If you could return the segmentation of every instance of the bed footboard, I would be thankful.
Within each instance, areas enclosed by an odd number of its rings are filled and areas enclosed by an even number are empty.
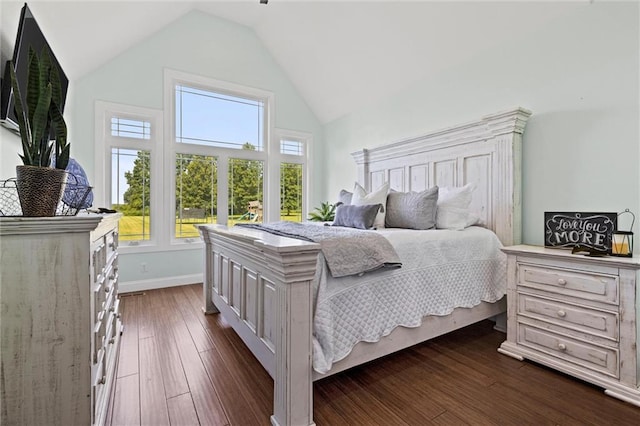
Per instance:
[[[284,238],[249,229],[230,231],[225,225],[197,225],[205,244],[205,273],[203,289],[206,313],[220,312],[251,350],[274,380],[274,412],[270,420],[273,425],[313,425],[312,380],[312,283],[316,270],[320,248],[318,244]]]

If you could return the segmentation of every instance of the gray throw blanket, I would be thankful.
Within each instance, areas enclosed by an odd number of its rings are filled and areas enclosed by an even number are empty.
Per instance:
[[[236,224],[239,226],[257,229],[281,236],[319,243],[331,275],[336,278],[352,275],[357,275],[383,268],[398,268],[402,265],[398,255],[393,247],[386,238],[372,231],[340,227],[322,226],[283,221],[265,224]]]

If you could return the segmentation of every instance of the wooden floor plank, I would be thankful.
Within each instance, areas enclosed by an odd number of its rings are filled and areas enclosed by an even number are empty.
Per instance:
[[[122,321],[126,326],[121,338],[122,340],[117,369],[117,377],[123,377],[129,375],[138,373],[138,324],[138,296],[129,296],[121,298],[121,303]]]
[[[137,373],[119,378],[116,381],[114,397],[114,402],[113,413],[111,421],[111,425],[116,426],[137,426],[141,424],[141,417],[139,395],[139,377]]]
[[[381,364],[374,370],[363,368],[354,369],[345,373],[378,399],[384,401],[387,406],[400,418],[405,422],[409,424],[420,424],[426,419],[432,419],[437,417],[446,411],[444,408],[427,395],[417,393],[407,386],[398,385],[398,380],[392,380],[393,373],[389,372]],[[367,373],[369,370],[371,374]]]
[[[181,322],[182,320],[176,309],[173,299],[165,292],[153,292],[140,301],[146,300],[146,303],[150,305],[154,316],[154,335],[159,348],[163,348],[159,351],[159,358],[160,366],[163,372],[163,381],[167,398],[171,398],[189,392],[189,388],[177,346],[177,343],[172,332],[174,324]]]
[[[186,323],[177,321],[173,326],[171,331],[176,342],[182,364],[199,420],[202,425],[224,425],[228,424],[228,419],[219,398],[218,394],[214,388],[201,359],[198,351],[190,335]]]
[[[155,315],[149,302],[149,298],[158,292],[152,291],[148,291],[143,293],[144,296],[137,296],[140,297],[137,304],[138,318],[137,316],[138,336],[141,339],[154,336],[154,319]]]
[[[256,413],[256,406],[246,397],[251,394],[251,389],[242,383],[237,381],[229,369],[236,367],[233,365],[227,365],[216,350],[213,349],[209,351],[201,353],[203,363],[216,389],[221,389],[219,396],[226,413],[232,425],[243,425],[258,424],[266,418],[270,417],[270,411],[261,410]]]
[[[168,399],[167,402],[169,413],[169,418],[171,425],[177,426],[200,425],[199,421],[190,393],[186,393]]]
[[[144,425],[170,425],[169,421],[167,403],[167,399],[164,388],[163,377],[163,371],[159,360],[158,347],[154,337],[149,337],[139,340],[140,356],[140,401],[141,423]]]
[[[195,311],[189,301],[182,288],[176,288],[167,289],[168,293],[172,296],[174,304],[181,315],[184,322],[199,353],[200,352],[207,351],[213,348],[212,342],[204,327],[200,320],[203,315],[202,312]]]
[[[529,425],[640,425],[640,408],[606,396],[601,389],[531,362],[521,362],[498,353],[497,348],[504,339],[504,334],[493,330],[491,321],[484,321],[314,383],[314,418],[318,426],[349,425]],[[189,425],[268,425],[272,411],[273,381],[220,314],[202,315],[202,285],[191,285],[178,288],[147,291],[148,300],[122,304],[126,333],[128,325],[137,323],[138,339],[122,339],[121,353],[136,352],[131,346],[140,346],[140,378],[126,361],[120,365],[131,374],[124,376],[118,375],[113,405],[112,425],[139,425],[142,419],[152,418],[149,405],[163,406],[161,402],[150,404],[143,401],[146,383],[142,378],[151,374],[149,364],[162,365],[162,380],[170,381],[171,371],[183,371],[188,391],[172,397],[165,395],[164,410],[172,424]],[[175,349],[174,355],[160,361],[161,348]],[[156,360],[149,356],[149,342],[155,342],[157,354]],[[167,422],[161,419],[153,424]]]

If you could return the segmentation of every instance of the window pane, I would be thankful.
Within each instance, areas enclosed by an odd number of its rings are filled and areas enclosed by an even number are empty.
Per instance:
[[[303,154],[303,143],[299,141],[282,139],[280,143],[280,152],[283,154],[302,156]]]
[[[229,164],[229,214],[228,225],[231,226],[236,223],[259,222],[263,222],[263,180],[264,164],[262,161],[239,159],[230,159]]]
[[[281,220],[302,222],[302,201],[303,185],[302,187],[303,168],[302,164],[281,163],[281,180],[280,184],[281,192]]]
[[[175,238],[198,237],[199,233],[193,225],[197,223],[215,223],[217,212],[217,164],[216,157],[182,154],[177,154],[176,161],[176,219]]]
[[[112,179],[111,186],[112,190],[111,207],[121,212],[123,216],[119,223],[119,240],[150,240],[150,151],[136,150],[117,148],[112,148]]]
[[[229,148],[242,149],[245,144],[250,144],[259,151],[263,151],[263,128],[264,106],[262,101],[228,95],[186,86],[177,85],[175,90],[176,118],[176,133],[175,137],[176,142]]]
[[[150,139],[151,126],[149,122],[138,120],[128,119],[120,117],[111,117],[111,136],[122,137],[141,139]]]

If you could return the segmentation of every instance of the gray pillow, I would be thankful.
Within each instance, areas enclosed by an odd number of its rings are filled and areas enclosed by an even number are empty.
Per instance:
[[[358,206],[354,205],[339,204],[337,208],[333,226],[339,226],[363,229],[372,229],[377,214],[382,206],[381,204],[361,205]]]
[[[346,205],[350,205],[352,200],[353,193],[344,189],[340,191],[338,201],[339,202]]]
[[[438,194],[438,187],[435,186],[431,188],[420,192],[397,192],[393,191],[388,194],[387,201],[387,209],[385,221],[385,226],[392,228],[402,228],[424,230],[436,228],[436,218]]]

